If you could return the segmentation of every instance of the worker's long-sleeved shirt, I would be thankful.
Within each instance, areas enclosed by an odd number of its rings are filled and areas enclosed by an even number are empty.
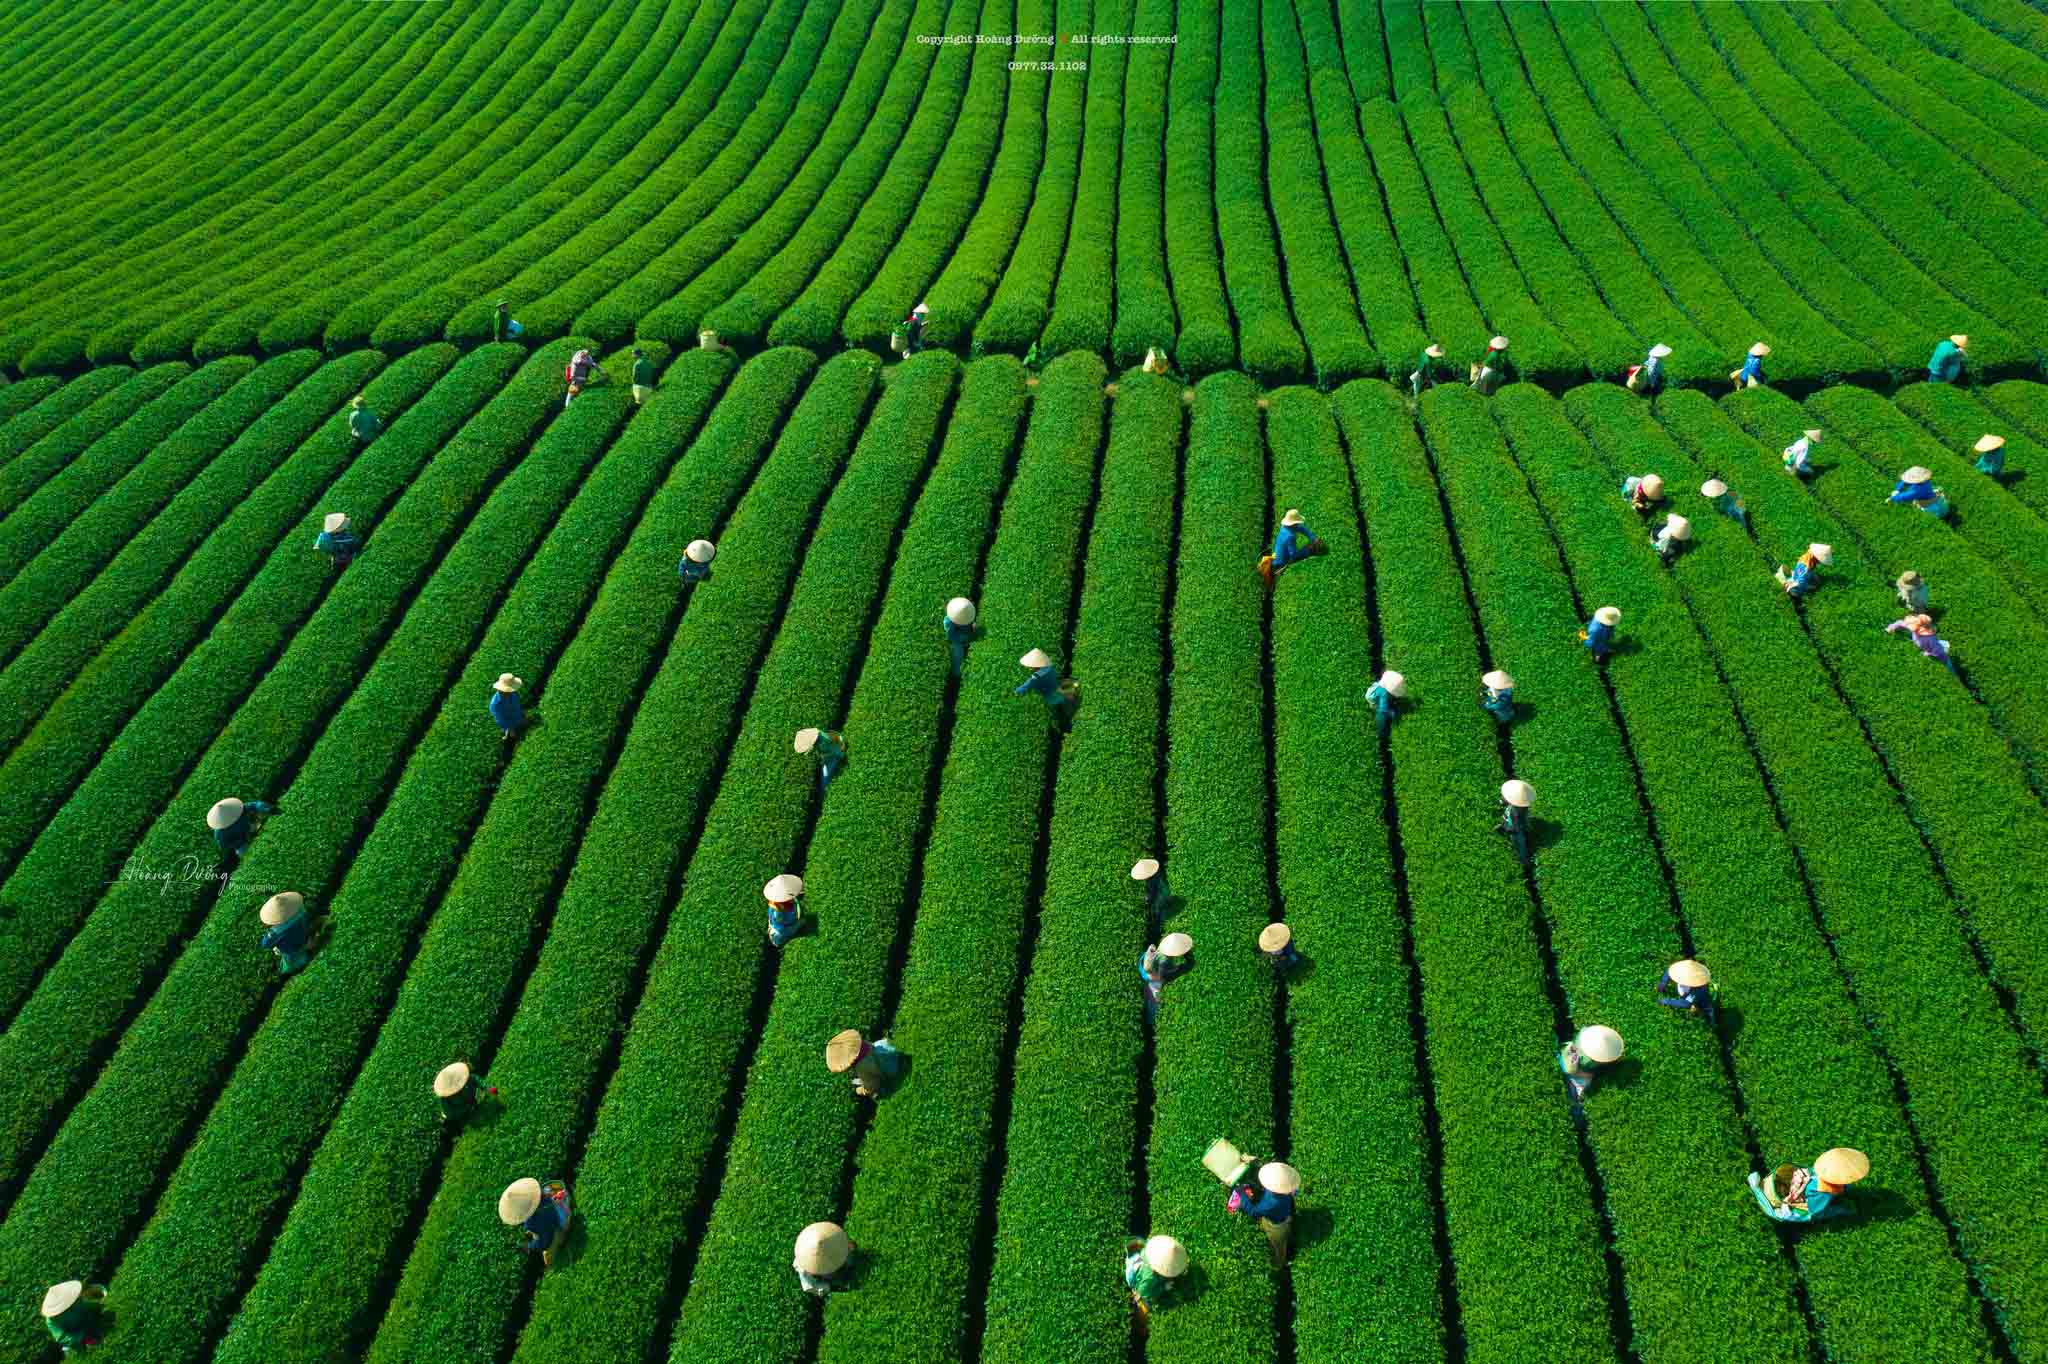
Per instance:
[[[1908,632],[1913,643],[1926,656],[1945,663],[1948,659],[1947,648],[1933,630],[1922,631],[1914,630],[1909,620],[1902,619],[1885,626],[1887,633],[1903,630]]]
[[[1713,998],[1708,988],[1703,986],[1698,987],[1680,986],[1674,981],[1667,970],[1661,977],[1654,988],[1657,1002],[1667,1007],[1696,1010],[1710,1019],[1714,1017],[1715,1009]]]
[[[375,414],[367,408],[352,410],[348,420],[349,431],[357,440],[366,441],[374,437],[381,428],[381,423]]]
[[[1664,374],[1660,357],[1646,356],[1639,369],[1639,383],[1644,391],[1652,394],[1660,392],[1664,384]]]
[[[1168,1294],[1172,1281],[1153,1272],[1140,1249],[1127,1255],[1124,1267],[1124,1278],[1127,1286],[1143,1301],[1149,1305],[1156,1305]]]
[[[1612,650],[1614,629],[1597,620],[1587,623],[1585,647],[1597,655],[1603,655]]]
[[[1642,491],[1643,478],[1639,476],[1630,476],[1623,481],[1622,490],[1634,508],[1640,512],[1646,510],[1662,498],[1652,498]]]
[[[1724,493],[1712,499],[1712,505],[1717,512],[1746,525],[1746,510],[1743,504],[1730,493]]]
[[[701,564],[689,559],[686,554],[679,562],[679,576],[684,583],[693,584],[702,582],[710,576],[711,568],[709,564]]]
[[[1796,474],[1805,475],[1813,471],[1809,462],[1810,441],[1803,436],[1784,449],[1783,454],[1784,466]]]
[[[45,1318],[46,1326],[51,1337],[61,1348],[73,1351],[83,1348],[94,1325],[98,1299],[82,1299],[64,1312],[52,1317]]]
[[[348,530],[332,533],[321,531],[316,538],[316,549],[338,560],[345,561],[352,557],[359,545],[358,539]]]
[[[1187,964],[1184,958],[1166,956],[1155,946],[1146,947],[1139,960],[1138,973],[1146,982],[1157,985],[1167,983],[1187,970]]]
[[[843,764],[847,756],[847,749],[842,735],[835,731],[821,730],[814,751],[822,765],[828,770],[835,771]]]
[[[1484,690],[1481,701],[1482,707],[1491,713],[1498,719],[1504,721],[1512,720],[1514,713],[1513,688],[1495,688],[1489,687]]]
[[[1683,543],[1675,538],[1670,529],[1666,527],[1658,531],[1653,538],[1653,549],[1667,564],[1675,557]]]
[[[1897,593],[1899,598],[1908,608],[1910,612],[1917,614],[1927,612],[1929,603],[1928,589],[1923,582],[1919,584],[1899,587]]]
[[[482,1100],[483,1091],[488,1088],[488,1080],[484,1077],[472,1074],[464,1088],[448,1098],[437,1098],[441,1115],[444,1119],[451,1120],[462,1117],[475,1109]]]
[[[1937,495],[1931,482],[1910,483],[1899,479],[1887,500],[1893,503],[1909,503],[1933,501]]]
[[[308,936],[307,915],[302,911],[284,923],[270,928],[262,936],[258,946],[286,955],[298,952],[305,946]]]
[[[509,732],[516,730],[524,723],[523,707],[516,693],[494,690],[489,705],[490,715],[502,730]]]
[[[1273,567],[1276,571],[1308,556],[1318,539],[1306,526],[1282,526],[1276,531],[1272,548]]]
[[[1239,1211],[1248,1216],[1276,1223],[1288,1221],[1295,1212],[1295,1200],[1293,1196],[1274,1193],[1255,1183],[1239,1187]]]
[[[1763,357],[1751,355],[1746,357],[1739,373],[1739,381],[1746,385],[1752,381],[1762,385],[1766,381],[1763,368]]]
[[[644,356],[633,362],[630,382],[634,385],[651,388],[656,382],[656,370],[652,361]]]
[[[568,1215],[560,1202],[551,1196],[544,1199],[541,1207],[522,1223],[527,1235],[521,1249],[530,1252],[546,1251],[567,1227]]]
[[[1047,665],[1036,670],[1022,683],[1013,690],[1013,695],[1037,694],[1048,706],[1059,704],[1062,699],[1059,689],[1060,677],[1057,667]]]
[[[800,898],[779,904],[771,901],[768,913],[770,935],[780,940],[794,934],[800,925],[802,906]]]
[[[1395,697],[1384,687],[1376,683],[1366,692],[1366,699],[1374,705],[1378,726],[1383,733],[1387,730],[1396,714]]]
[[[1819,585],[1818,575],[1811,563],[1803,556],[1792,567],[1787,583],[1786,590],[1791,596],[1800,597],[1812,593]]]
[[[971,625],[964,626],[956,624],[949,617],[942,620],[946,637],[951,645],[964,646],[973,641],[975,634],[975,626]]]
[[[2002,474],[2005,460],[2005,450],[2001,447],[1981,454],[1974,463],[1974,468],[1979,472],[1994,476]]]
[[[272,807],[262,801],[250,801],[245,804],[243,814],[226,828],[213,831],[217,845],[224,851],[237,853],[246,845],[254,830],[253,816],[262,817],[273,813]]]
[[[1951,341],[1944,339],[1935,346],[1927,366],[1929,379],[1934,382],[1953,383],[1960,379],[1965,354]]]

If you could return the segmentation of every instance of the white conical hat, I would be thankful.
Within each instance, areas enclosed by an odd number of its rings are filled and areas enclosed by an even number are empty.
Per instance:
[[[716,555],[716,546],[708,540],[699,539],[691,541],[686,547],[685,556],[692,562],[702,564],[711,562]]]
[[[1969,339],[1966,334],[1953,334],[1947,339],[1959,349],[1966,349]]]
[[[804,885],[802,879],[797,875],[785,873],[772,878],[765,884],[763,892],[765,898],[772,902],[782,902],[794,899],[803,893]]]
[[[1852,1148],[1832,1148],[1815,1159],[1813,1170],[1817,1176],[1828,1183],[1844,1185],[1859,1181],[1869,1173],[1870,1163],[1866,1154]]]
[[[836,1033],[828,1042],[825,1054],[829,1071],[835,1074],[844,1073],[852,1067],[858,1059],[863,1042],[859,1029],[849,1028]]]
[[[915,305],[912,311],[919,314],[928,313],[929,310],[927,301],[921,300]]]
[[[1506,350],[1509,346],[1509,340],[1503,336],[1496,335],[1489,341],[1489,350],[1499,351]]]
[[[1980,453],[1987,453],[2002,448],[2006,442],[2003,436],[1987,433],[1979,438],[1973,447],[1974,451]]]
[[[1749,348],[1748,354],[1757,357],[1765,356],[1771,353],[1771,348],[1763,342],[1757,342]]]
[[[1620,1034],[1610,1027],[1602,1025],[1590,1025],[1579,1032],[1577,1039],[1578,1049],[1583,1056],[1598,1063],[1610,1063],[1619,1059],[1623,1053],[1623,1041]]]
[[[1502,784],[1501,794],[1504,801],[1519,808],[1528,808],[1532,805],[1535,792],[1528,782],[1517,779],[1512,779]]]
[[[1134,881],[1145,881],[1160,873],[1160,863],[1155,859],[1148,857],[1135,862],[1129,874]]]
[[[360,409],[366,407],[366,398],[359,394],[351,398],[350,405],[352,409]]]
[[[1282,951],[1288,946],[1292,938],[1291,928],[1286,923],[1270,923],[1260,931],[1257,941],[1261,950],[1269,953]]]
[[[1700,487],[1701,495],[1710,499],[1718,498],[1728,493],[1728,486],[1720,479],[1710,479]]]
[[[1661,496],[1664,485],[1661,476],[1654,473],[1642,475],[1639,487],[1646,497],[1656,498]]]
[[[350,519],[346,513],[335,512],[327,515],[323,522],[323,530],[330,534],[339,532],[349,527]]]
[[[1020,666],[1036,670],[1051,665],[1052,659],[1040,648],[1033,648],[1019,659]]]
[[[1424,354],[1431,358],[1441,359],[1444,353],[1441,345],[1437,343],[1431,343],[1424,349]]]
[[[1710,977],[1708,970],[1700,963],[1691,959],[1681,959],[1668,967],[1668,973],[1674,982],[1686,988],[1697,988],[1705,986],[1709,983]]]
[[[1159,949],[1162,954],[1169,957],[1180,957],[1188,954],[1194,945],[1191,936],[1183,932],[1167,934],[1159,943]]]
[[[1823,433],[1821,429],[1807,429],[1802,432],[1803,437],[1810,442],[1819,441],[1822,437]]]
[[[55,1318],[74,1307],[83,1295],[84,1286],[81,1280],[70,1280],[51,1286],[46,1292],[42,1301],[41,1314],[46,1318]]]
[[[1831,545],[1816,542],[1809,544],[1808,553],[1814,557],[1816,561],[1824,565],[1831,564],[1833,555],[1833,551]]]
[[[794,740],[794,751],[799,754],[806,754],[812,751],[819,739],[821,732],[817,727],[807,727],[797,731]]]
[[[1660,343],[1652,346],[1649,351],[1650,357],[1660,359],[1665,358],[1672,354],[1672,349],[1667,345]]]
[[[216,830],[225,830],[241,817],[245,808],[244,802],[237,798],[229,797],[218,802],[209,809],[206,819],[209,828]]]
[[[1684,516],[1675,513],[1668,515],[1665,530],[1674,540],[1683,541],[1690,539],[1691,528],[1690,523]]]
[[[1900,480],[1905,483],[1912,484],[1924,483],[1930,481],[1932,476],[1931,471],[1923,466],[1910,466],[1900,476]]]
[[[1304,524],[1304,518],[1298,509],[1290,508],[1284,514],[1280,523],[1284,526],[1295,526]]]
[[[1482,675],[1481,681],[1484,686],[1497,690],[1503,690],[1512,689],[1515,684],[1511,675],[1502,669],[1494,669]]]
[[[1620,609],[1610,605],[1599,607],[1593,615],[1596,621],[1611,628],[1619,624],[1621,619]]]
[[[523,680],[508,672],[500,675],[493,685],[494,690],[501,692],[516,692],[524,686]]]
[[[1146,1263],[1156,1274],[1168,1278],[1176,1278],[1187,1270],[1189,1259],[1185,1247],[1173,1237],[1164,1234],[1151,1236],[1145,1243],[1143,1252]]]
[[[805,1227],[796,1239],[794,1257],[795,1266],[807,1274],[822,1275],[834,1273],[845,1265],[850,1256],[852,1242],[841,1226],[830,1222],[818,1222]]]
[[[1301,1181],[1297,1170],[1284,1162],[1270,1161],[1261,1166],[1258,1177],[1261,1185],[1270,1192],[1281,1195],[1291,1195],[1299,1191]]]
[[[464,1062],[455,1060],[436,1073],[433,1083],[434,1095],[444,1099],[455,1097],[469,1083],[472,1069]]]
[[[1382,673],[1378,679],[1378,684],[1395,697],[1405,697],[1407,689],[1404,676],[1397,671],[1387,670]]]
[[[529,1177],[516,1180],[503,1191],[498,1203],[498,1215],[505,1225],[520,1225],[540,1208],[542,1197],[541,1183],[535,1178]]]
[[[303,895],[287,891],[273,895],[260,907],[259,918],[265,926],[275,927],[287,922],[299,912],[303,905]]]
[[[957,597],[948,601],[945,611],[948,620],[959,626],[973,625],[977,618],[977,611],[975,605],[969,598]]]

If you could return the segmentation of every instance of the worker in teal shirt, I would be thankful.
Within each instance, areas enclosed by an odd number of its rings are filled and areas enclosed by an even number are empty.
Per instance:
[[[1504,670],[1496,669],[1482,675],[1482,690],[1479,698],[1481,706],[1503,724],[1510,724],[1514,719],[1514,678]]]
[[[1717,477],[1710,479],[1700,487],[1701,495],[1707,498],[1717,512],[1735,521],[1746,530],[1747,526],[1745,505],[1733,495],[1725,482]]]
[[[800,877],[786,873],[773,878],[765,885],[763,893],[769,907],[767,933],[772,946],[779,948],[795,937],[800,930],[803,911],[802,896],[805,885]]]
[[[493,692],[489,705],[489,713],[501,731],[501,739],[509,741],[523,725],[525,716],[518,694],[523,685],[523,680],[508,672],[500,676],[493,685]]]
[[[441,1119],[445,1122],[458,1122],[468,1117],[488,1098],[496,1098],[499,1092],[495,1087],[490,1087],[486,1078],[475,1074],[467,1063],[456,1060],[436,1073],[433,1088]]]
[[[1986,433],[1974,444],[1973,449],[1978,456],[1973,466],[1977,471],[1996,478],[2003,473],[2005,460],[2004,449],[2005,437]]]
[[[708,581],[711,576],[711,565],[717,550],[711,541],[699,539],[688,543],[684,556],[679,562],[679,576],[685,585],[699,584]]]
[[[78,1280],[70,1280],[47,1288],[40,1310],[50,1335],[66,1358],[98,1342],[96,1334],[100,1328],[101,1309],[108,1296],[105,1285],[88,1285]]]
[[[1508,836],[1518,862],[1526,867],[1530,861],[1530,809],[1533,803],[1533,787],[1525,781],[1509,780],[1501,787],[1502,813],[1496,828]]]
[[[1278,574],[1294,563],[1322,551],[1322,544],[1309,528],[1299,509],[1288,509],[1284,515],[1275,536],[1270,554],[1260,561],[1259,570],[1270,589]]]
[[[1383,672],[1379,678],[1367,691],[1366,698],[1375,708],[1376,719],[1379,733],[1384,737],[1388,732],[1396,711],[1395,702],[1406,696],[1407,690],[1403,674],[1390,670]]]
[[[1144,1241],[1127,1240],[1124,1264],[1124,1280],[1140,1317],[1149,1317],[1151,1310],[1169,1302],[1180,1276],[1185,1273],[1189,1262],[1186,1250],[1174,1237],[1163,1235],[1155,1235]]]
[[[323,528],[316,538],[316,550],[328,556],[332,567],[343,567],[351,561],[360,543],[352,531],[350,519],[346,513],[330,513],[323,519]]]
[[[1619,1061],[1623,1053],[1623,1039],[1614,1029],[1601,1025],[1591,1025],[1582,1029],[1559,1053],[1558,1064],[1570,1087],[1575,1105],[1593,1085]]]
[[[1019,660],[1021,666],[1032,670],[1031,675],[1013,690],[1013,695],[1022,696],[1032,694],[1039,696],[1064,731],[1071,724],[1071,703],[1057,668],[1042,649],[1034,648]]]
[[[1780,1166],[1768,1180],[1753,1171],[1747,1180],[1757,1202],[1767,1216],[1783,1222],[1810,1222],[1851,1212],[1851,1202],[1845,1197],[1848,1187],[1868,1175],[1869,1159],[1861,1152],[1851,1148],[1833,1148],[1817,1158],[1811,1167]]]
[[[238,860],[248,843],[274,809],[264,802],[226,798],[216,803],[208,812],[207,823],[221,852],[230,860]]]
[[[375,413],[368,408],[364,396],[358,395],[351,400],[348,427],[352,436],[360,442],[369,442],[379,431],[382,425]]]
[[[278,959],[280,975],[288,975],[303,967],[309,958],[310,921],[303,907],[303,897],[295,892],[282,892],[269,898],[261,908],[259,917],[266,930],[259,940],[259,946],[273,951]]]
[[[1963,369],[1968,336],[1959,334],[1950,336],[1935,346],[1927,366],[1928,380],[1933,382],[1954,384],[1960,380]]]
[[[1668,566],[1674,561],[1683,546],[1690,538],[1690,522],[1678,513],[1670,513],[1662,528],[1653,534],[1652,544],[1662,563]]]
[[[831,780],[836,776],[846,760],[847,749],[843,735],[835,731],[817,728],[806,728],[797,732],[794,742],[795,751],[800,754],[816,753],[820,763],[819,779],[821,798],[828,791]]]
[[[1131,879],[1140,883],[1145,888],[1148,923],[1154,929],[1163,921],[1170,899],[1169,887],[1160,862],[1154,858],[1146,857],[1136,862],[1130,870]]]
[[[951,657],[952,674],[956,679],[964,678],[964,667],[968,648],[976,636],[977,608],[972,601],[964,597],[957,597],[950,600],[945,608],[944,629]]]

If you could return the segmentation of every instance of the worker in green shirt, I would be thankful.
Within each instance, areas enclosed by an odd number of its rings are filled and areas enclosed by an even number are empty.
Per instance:
[[[443,1122],[461,1121],[478,1108],[487,1097],[495,1098],[499,1091],[483,1077],[475,1074],[467,1063],[456,1060],[443,1068],[436,1075],[432,1086]]]
[[[523,334],[523,328],[517,320],[510,317],[508,301],[500,300],[495,306],[493,329],[493,341],[499,341],[517,338]]]
[[[348,426],[351,435],[360,442],[369,442],[381,429],[381,423],[375,413],[368,408],[364,396],[358,395],[351,399]]]
[[[66,1358],[98,1341],[95,1334],[99,1328],[100,1306],[107,1298],[107,1289],[101,1285],[87,1285],[77,1279],[51,1286],[46,1292],[40,1309],[49,1333]]]
[[[632,351],[631,382],[633,403],[637,407],[642,405],[655,384],[655,367],[652,361],[645,356],[641,348],[635,347]]]
[[[1189,1259],[1186,1249],[1177,1239],[1166,1235],[1155,1235],[1143,1241],[1133,1239],[1127,1242],[1124,1264],[1124,1279],[1141,1318],[1149,1316],[1150,1310],[1168,1301],[1178,1280],[1187,1271]]]

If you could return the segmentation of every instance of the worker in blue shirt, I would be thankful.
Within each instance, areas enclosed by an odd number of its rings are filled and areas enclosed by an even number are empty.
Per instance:
[[[707,540],[700,539],[690,542],[686,547],[685,554],[679,562],[679,576],[686,585],[707,582],[711,576],[711,565],[716,553],[715,545]]]
[[[1767,382],[1762,365],[1763,358],[1771,353],[1770,347],[1761,341],[1751,347],[1741,368],[1729,375],[1737,390],[1761,386]]]
[[[1582,1029],[1559,1053],[1558,1064],[1570,1086],[1574,1103],[1582,1099],[1598,1078],[1619,1061],[1623,1053],[1623,1039],[1614,1029],[1601,1025],[1592,1025]]]
[[[1816,1159],[1811,1167],[1780,1166],[1768,1180],[1753,1171],[1748,1177],[1749,1187],[1763,1211],[1776,1221],[1803,1223],[1848,1213],[1852,1208],[1846,1196],[1847,1188],[1869,1174],[1869,1157],[1852,1148],[1833,1148]]]
[[[948,642],[952,663],[952,673],[955,678],[964,678],[964,668],[968,647],[976,636],[977,608],[972,601],[964,597],[956,597],[948,601],[945,609],[944,630]]]
[[[1924,466],[1912,466],[1902,473],[1886,501],[1892,504],[1913,505],[1938,517],[1946,515],[1948,508],[1942,492],[1932,484],[1932,472]]]
[[[1530,862],[1529,825],[1529,811],[1533,802],[1534,788],[1524,780],[1509,780],[1501,787],[1502,813],[1496,829],[1508,835],[1518,861],[1525,866]]]
[[[504,1225],[522,1227],[525,1233],[520,1247],[523,1252],[541,1254],[544,1266],[551,1266],[569,1228],[573,1216],[569,1188],[561,1181],[542,1182],[530,1177],[514,1181],[501,1195],[497,1209]]]
[[[1398,671],[1384,671],[1379,678],[1367,691],[1366,698],[1374,707],[1379,734],[1384,737],[1388,732],[1396,711],[1395,701],[1406,697],[1407,691],[1405,679]]]
[[[1954,384],[1961,379],[1968,339],[1967,335],[1957,334],[1936,343],[1927,366],[1928,380],[1933,382]]]
[[[324,517],[322,530],[316,538],[316,550],[328,556],[332,567],[341,567],[349,563],[359,547],[359,539],[352,533],[350,519],[345,513],[335,512]]]
[[[803,911],[802,896],[805,885],[800,877],[786,873],[772,878],[764,887],[763,894],[769,905],[767,933],[771,945],[780,948],[799,933]]]
[[[1177,932],[1166,935],[1156,944],[1146,948],[1139,959],[1138,972],[1141,978],[1145,1000],[1145,1015],[1148,1022],[1155,1020],[1159,1009],[1164,985],[1191,968],[1187,958],[1194,944],[1189,934]]]
[[[1783,469],[1802,479],[1810,477],[1816,472],[1809,460],[1811,445],[1821,440],[1823,432],[1819,429],[1806,429],[1800,437],[1784,449],[1782,463]]]
[[[1826,544],[1812,543],[1789,570],[1780,564],[1774,576],[1786,593],[1796,598],[1811,594],[1820,585],[1819,568],[1832,563],[1832,547]]]
[[[275,812],[272,806],[260,801],[245,802],[236,798],[225,798],[209,808],[206,821],[221,852],[230,860],[238,860],[250,840],[268,817]]]
[[[1652,544],[1662,563],[1668,566],[1674,561],[1683,546],[1690,538],[1690,523],[1686,518],[1676,513],[1670,513],[1663,528],[1653,534]]]
[[[1662,477],[1653,472],[1639,476],[1630,476],[1623,481],[1622,490],[1632,510],[1640,516],[1646,516],[1662,498],[1664,487]]]
[[[1257,940],[1261,952],[1278,975],[1286,975],[1301,963],[1302,957],[1294,942],[1290,926],[1284,923],[1269,923],[1261,930]]]
[[[1615,633],[1622,617],[1619,609],[1610,605],[1597,608],[1593,617],[1579,633],[1579,637],[1598,663],[1604,663],[1613,650]]]
[[[1482,675],[1482,690],[1479,697],[1481,706],[1503,724],[1513,723],[1514,717],[1514,678],[1504,670],[1494,669]]]
[[[288,975],[303,967],[309,959],[309,921],[303,907],[303,897],[297,892],[281,892],[269,898],[259,910],[259,919],[266,929],[259,941],[259,946],[273,951],[278,959],[280,975]]]
[[[1158,860],[1148,857],[1136,861],[1130,872],[1130,878],[1145,887],[1148,924],[1155,929],[1162,921],[1167,909],[1170,895],[1167,879]]]
[[[1630,391],[1654,398],[1663,390],[1665,379],[1661,361],[1673,352],[1668,345],[1656,344],[1649,349],[1643,362],[1628,371],[1625,382]]]
[[[1708,479],[1700,488],[1701,495],[1709,500],[1715,510],[1735,521],[1747,530],[1746,506],[1733,495],[1725,482],[1717,477]]]
[[[1019,659],[1020,666],[1031,670],[1030,676],[1012,691],[1014,696],[1037,695],[1052,713],[1054,719],[1063,731],[1070,728],[1073,708],[1073,695],[1071,684],[1064,682],[1052,660],[1042,649],[1034,648]]]
[[[381,429],[381,422],[374,412],[369,409],[363,396],[359,395],[351,399],[348,428],[352,436],[359,442],[369,442]]]
[[[1307,526],[1300,510],[1290,508],[1284,514],[1273,541],[1271,552],[1259,561],[1258,570],[1270,589],[1279,573],[1296,562],[1324,551],[1322,543]]]
[[[817,753],[820,764],[819,774],[821,798],[827,793],[830,783],[844,765],[848,750],[843,736],[839,732],[816,728],[805,728],[797,732],[793,743],[797,754]]]
[[[1710,1024],[1716,1020],[1716,1006],[1710,987],[1710,973],[1701,963],[1690,959],[1683,959],[1671,964],[1655,985],[1655,999],[1660,1005],[1689,1012],[1704,1017]]]
[[[1259,1166],[1256,1185],[1248,1182],[1231,1189],[1226,1205],[1229,1212],[1256,1218],[1267,1236],[1272,1262],[1277,1269],[1287,1262],[1297,1192],[1300,1186],[1300,1176],[1294,1168],[1284,1162],[1268,1161]]]
[[[1986,433],[1974,444],[1973,449],[1978,456],[1973,466],[1977,471],[1996,478],[2003,473],[2005,458],[2004,453],[2005,437]]]
[[[504,673],[494,682],[489,707],[491,717],[501,730],[501,739],[509,741],[523,725],[525,717],[518,693],[523,686],[523,680],[512,674]]]

